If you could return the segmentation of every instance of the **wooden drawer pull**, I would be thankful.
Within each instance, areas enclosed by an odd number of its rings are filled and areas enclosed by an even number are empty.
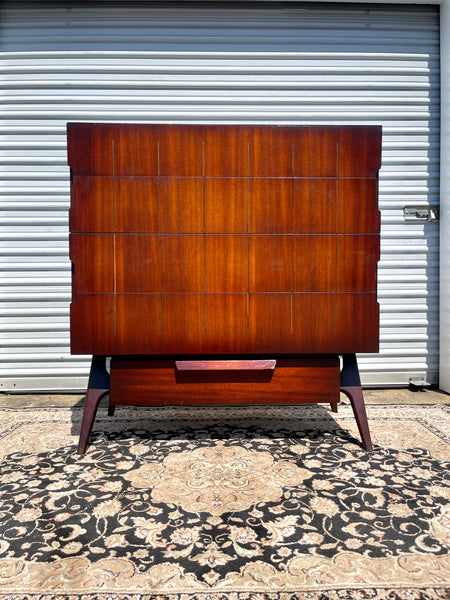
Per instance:
[[[276,365],[276,359],[271,360],[212,360],[190,361],[175,361],[176,369],[179,371],[213,371],[260,370],[274,370]]]

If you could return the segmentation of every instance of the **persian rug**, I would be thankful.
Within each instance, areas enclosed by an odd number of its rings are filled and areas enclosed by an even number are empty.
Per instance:
[[[79,456],[76,452],[82,409],[0,409],[0,600],[337,600],[350,599],[421,600],[450,598],[450,577],[450,406],[368,406],[368,416],[376,450],[371,454],[362,449],[350,406],[340,406],[338,414],[329,413],[328,406],[120,408],[109,418],[101,405],[87,454]]]

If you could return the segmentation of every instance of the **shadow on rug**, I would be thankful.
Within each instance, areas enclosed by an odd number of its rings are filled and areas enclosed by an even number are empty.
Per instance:
[[[343,406],[334,421],[322,407],[121,409],[112,420],[99,415],[88,454],[79,457],[75,451],[81,411],[62,409],[1,409],[0,532],[0,595],[1,599],[79,600],[269,600],[369,598],[397,600],[449,598],[450,571],[449,550],[450,521],[449,440],[449,407],[369,407],[369,420],[377,445],[373,453],[367,453],[358,445],[350,408]]]

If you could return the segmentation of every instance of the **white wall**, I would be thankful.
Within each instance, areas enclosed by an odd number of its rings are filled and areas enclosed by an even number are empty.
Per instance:
[[[439,365],[439,386],[441,390],[450,393],[450,168],[450,31],[450,0],[418,0],[412,3],[408,0],[350,0],[350,2],[369,3],[404,4],[440,4],[441,77],[441,126],[440,203],[440,321],[439,334],[440,340]]]
[[[254,16],[242,18],[236,33],[233,19],[228,37],[223,18],[206,23],[205,8],[200,19],[187,2],[182,9],[182,18],[190,17],[186,28],[179,18],[160,27],[155,15],[147,24],[139,17],[137,47],[128,7],[125,11],[129,37],[115,35],[123,23],[123,12],[110,15],[105,25],[101,13],[93,15],[102,19],[99,37],[94,37],[90,13],[85,15],[86,28],[79,10],[67,16],[50,8],[45,18],[32,12],[49,4],[28,4],[23,16],[11,26],[2,43],[12,52],[4,58],[5,85],[10,103],[6,111],[3,105],[4,134],[14,138],[6,141],[2,159],[8,176],[1,182],[21,200],[15,195],[8,214],[8,252],[20,245],[3,276],[12,290],[7,309],[18,314],[0,352],[0,365],[14,386],[23,372],[23,385],[43,379],[42,389],[47,389],[46,378],[62,377],[70,383],[84,372],[82,358],[67,356],[68,315],[70,264],[66,255],[68,183],[65,149],[65,121],[77,119],[111,119],[111,114],[122,119],[172,119],[174,114],[187,119],[242,119],[303,122],[333,117],[339,119],[375,118],[384,122],[384,164],[380,192],[384,215],[384,262],[380,266],[379,290],[383,307],[383,352],[375,357],[361,357],[362,374],[376,371],[377,378],[382,365],[398,378],[390,384],[405,385],[411,375],[437,378],[438,360],[439,241],[437,225],[412,224],[419,237],[408,234],[402,213],[403,205],[439,202],[439,51],[437,18],[433,26],[433,52],[423,44],[429,33],[419,14],[414,25],[414,35],[398,34],[389,27],[389,9],[396,13],[403,32],[408,28],[408,3],[394,2],[392,8],[380,7],[384,19],[379,30],[365,29],[359,39],[368,54],[390,39],[394,47],[385,49],[380,84],[408,85],[406,109],[397,110],[406,98],[393,98],[385,105],[384,85],[375,94],[358,75],[358,87],[339,99],[340,115],[324,101],[324,86],[335,86],[339,76],[326,74],[310,94],[321,101],[310,106],[304,93],[293,99],[291,90],[275,95],[260,90],[250,98],[247,91],[227,91],[226,82],[255,77],[244,57],[223,56],[225,39],[241,40],[240,50],[273,48],[274,36],[255,38],[255,32],[240,34],[246,24],[256,28]],[[445,45],[450,34],[445,0],[442,23],[443,59],[442,252],[441,387],[449,386],[444,380],[449,362],[448,271],[448,213],[445,209],[448,134],[446,128],[448,72]],[[185,68],[174,55],[157,54],[174,45],[174,39],[183,51],[182,40],[203,51]],[[277,38],[284,50],[292,50],[292,11],[309,11],[296,3],[282,20]],[[153,93],[155,74],[149,68],[149,56],[156,73],[167,67],[170,72],[161,74],[166,79],[178,78],[177,89]],[[322,37],[315,35],[317,52],[330,49],[330,31],[321,12],[313,26],[325,28]],[[200,77],[212,81],[207,100],[196,107],[194,83]],[[307,77],[300,68],[312,71],[308,60],[318,61],[317,55],[302,57],[294,72],[286,72],[285,88],[295,77]],[[354,82],[360,58],[338,66],[341,80]],[[344,36],[342,25],[349,7],[335,5],[336,35]],[[113,92],[96,89],[97,82],[115,77],[119,84]],[[128,79],[133,79],[134,92],[122,90],[127,66],[132,67]],[[203,73],[204,67],[218,60],[222,75]],[[147,53],[149,39],[160,44],[152,54]],[[412,148],[409,138],[419,136],[420,148]],[[16,16],[20,11],[21,2],[9,2]],[[396,271],[398,258],[403,258],[401,278]],[[365,382],[380,385],[390,383],[384,378]],[[209,47],[199,47],[199,40],[207,35]],[[221,56],[211,56],[213,47],[222,51]],[[135,63],[130,60],[129,48],[134,49]],[[391,70],[394,61],[402,72]],[[105,26],[114,45],[105,37]],[[79,56],[80,49],[94,50]],[[43,240],[49,240],[48,256]],[[303,28],[309,25],[302,14]],[[354,43],[345,36],[343,43]],[[25,236],[22,228],[27,218]]]
[[[440,17],[441,43],[441,171],[440,204],[441,217],[440,240],[440,389],[450,393],[450,169],[450,38],[450,0],[442,0]]]

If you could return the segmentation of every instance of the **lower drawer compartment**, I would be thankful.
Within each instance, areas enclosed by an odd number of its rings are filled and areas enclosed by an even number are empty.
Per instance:
[[[188,405],[294,403],[339,402],[340,379],[339,358],[334,356],[308,358],[253,360],[185,360],[120,357],[112,357],[110,377],[110,405]]]

